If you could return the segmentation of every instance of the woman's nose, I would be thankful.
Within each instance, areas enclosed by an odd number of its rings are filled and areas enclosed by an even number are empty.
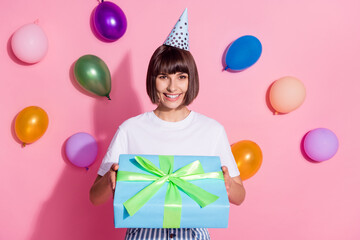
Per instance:
[[[170,92],[174,92],[176,89],[176,84],[174,79],[170,79],[169,83],[168,84],[167,90]]]

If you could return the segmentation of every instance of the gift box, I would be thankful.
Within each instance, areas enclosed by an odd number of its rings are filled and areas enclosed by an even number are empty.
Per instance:
[[[114,197],[114,220],[116,228],[225,228],[228,226],[229,208],[229,202],[225,186],[219,157],[215,156],[181,156],[177,155],[173,156],[153,155],[134,155],[122,154],[119,158],[119,166]]]

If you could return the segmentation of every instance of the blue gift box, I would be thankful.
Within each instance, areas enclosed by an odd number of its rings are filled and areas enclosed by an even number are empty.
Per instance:
[[[169,183],[167,180],[152,197],[135,213],[130,216],[124,205],[125,202],[154,182],[148,180],[140,181],[123,180],[117,181],[116,185],[113,206],[114,204],[114,219],[116,228],[164,228],[164,210],[165,198]],[[185,180],[212,194],[218,196],[217,200],[202,208],[194,199],[189,196],[179,187],[182,205],[181,210],[180,228],[225,228],[228,226],[229,208],[229,202],[223,178],[222,179],[207,178],[198,180]],[[215,156],[184,156],[174,155],[173,158],[173,173],[189,164],[199,161],[205,173],[217,172],[221,171],[221,165],[219,157]],[[122,154],[119,158],[119,165],[118,174],[122,174],[122,171],[152,175],[138,164],[134,157],[142,157],[148,160],[160,169],[159,155],[134,155]]]

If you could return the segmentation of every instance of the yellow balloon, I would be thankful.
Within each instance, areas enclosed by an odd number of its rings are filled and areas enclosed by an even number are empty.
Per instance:
[[[32,143],[39,139],[45,132],[47,129],[49,120],[46,112],[42,108],[35,106],[29,106],[31,107],[24,108],[17,116],[15,120],[15,132],[18,138],[22,141],[24,145],[30,143]]]
[[[240,172],[240,176],[242,180],[245,180],[253,176],[259,169],[262,163],[262,152],[259,146],[254,142],[248,140],[244,140],[236,143],[231,146],[231,149],[239,170]]]

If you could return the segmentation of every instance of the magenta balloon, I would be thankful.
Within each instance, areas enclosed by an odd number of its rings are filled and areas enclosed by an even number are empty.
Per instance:
[[[333,157],[336,153],[338,149],[338,145],[339,145],[337,136],[330,130],[325,128],[318,128],[313,130],[312,130],[305,136],[304,143],[304,150],[307,155],[314,161],[324,161],[329,159]]]
[[[90,134],[82,132],[73,135],[67,140],[65,148],[66,155],[70,162],[79,167],[87,167],[91,165],[95,160],[97,156],[98,148],[98,146],[96,140]]]
[[[115,4],[111,2],[102,2],[96,7],[93,18],[95,30],[97,31],[97,33],[107,40],[114,41],[120,38],[125,33],[127,26],[127,21],[125,15],[121,9]]]

